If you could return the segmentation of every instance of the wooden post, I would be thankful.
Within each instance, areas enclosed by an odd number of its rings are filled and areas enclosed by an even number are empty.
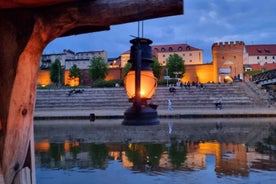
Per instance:
[[[62,0],[57,0],[53,6],[48,6],[43,8],[39,7],[38,1],[25,1],[24,7],[17,9],[12,8],[23,6],[22,4],[13,5],[13,3],[2,4],[0,1],[0,103],[0,183],[10,184],[14,183],[29,184],[36,183],[35,179],[33,127],[33,119],[36,91],[37,76],[41,54],[46,45],[55,38],[62,36],[109,29],[109,26],[117,24],[140,20],[157,17],[173,15],[182,13],[183,8],[182,0],[145,0],[133,1],[125,0],[115,1],[97,0],[70,2],[66,3]],[[33,5],[28,6],[28,2],[35,3],[35,8],[27,9]],[[58,4],[58,2],[63,2],[62,4]]]

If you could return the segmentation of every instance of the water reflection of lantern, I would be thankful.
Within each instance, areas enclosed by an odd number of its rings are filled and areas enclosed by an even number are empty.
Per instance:
[[[160,123],[157,116],[156,105],[147,105],[147,100],[151,99],[151,98],[155,92],[157,86],[157,82],[155,78],[151,69],[150,65],[153,61],[152,60],[152,51],[150,45],[152,42],[151,40],[143,38],[136,38],[130,41],[132,43],[131,50],[130,58],[129,62],[133,65],[131,69],[125,78],[124,83],[127,94],[130,100],[134,104],[130,108],[125,111],[124,116],[123,125],[155,125]]]

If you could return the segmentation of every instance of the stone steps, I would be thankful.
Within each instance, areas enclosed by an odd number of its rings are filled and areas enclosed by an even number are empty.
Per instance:
[[[208,84],[202,89],[193,86],[189,89],[176,87],[176,93],[170,93],[168,87],[158,87],[155,94],[149,103],[157,104],[159,108],[167,109],[167,99],[171,100],[174,108],[182,109],[189,108],[214,108],[214,103],[220,100],[224,107],[230,108],[241,107],[243,108],[248,107],[252,107],[257,104],[259,105],[263,105],[252,93],[248,93],[249,88],[240,87],[243,84],[235,83],[231,85],[229,84]],[[77,93],[68,95],[69,89],[54,89],[37,90],[36,109],[49,109],[53,108],[66,109],[70,109],[74,108],[79,109],[115,109],[119,108],[124,109],[132,105],[129,102],[124,88],[87,88],[81,89],[81,93]]]

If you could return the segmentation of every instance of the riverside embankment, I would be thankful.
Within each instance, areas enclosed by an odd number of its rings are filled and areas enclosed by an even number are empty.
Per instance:
[[[157,111],[160,118],[214,118],[218,117],[225,118],[269,117],[276,117],[276,111],[275,106],[270,104],[267,94],[262,90],[255,88],[253,90],[252,84],[242,83],[236,83],[232,84],[206,84],[203,89],[193,86],[189,89],[185,88],[177,88],[176,93],[170,93],[167,87],[158,87],[155,94],[150,102],[158,105]],[[37,119],[90,119],[92,115],[97,119],[122,119],[124,115],[124,111],[132,105],[128,101],[124,88],[86,88],[78,91],[78,93],[69,93],[71,89],[50,89],[38,90],[34,118]],[[221,100],[223,109],[218,111],[215,107],[215,103]],[[169,111],[167,108],[167,101],[169,98],[172,102],[173,110]]]
[[[275,117],[276,119],[276,112],[275,108],[260,108],[228,109],[217,110],[215,109],[207,109],[209,108],[204,109],[177,109],[170,111],[163,109],[157,110],[159,118],[250,118],[254,117],[258,118]],[[44,109],[43,111],[39,110],[35,112],[35,117],[34,115],[35,120],[41,120],[46,119],[44,120],[57,119],[90,119],[91,114],[95,115],[95,119],[122,119],[124,115],[124,110],[120,109],[116,110],[112,109],[113,110],[91,110],[87,109],[81,110],[73,110],[65,109],[67,110],[49,109]]]

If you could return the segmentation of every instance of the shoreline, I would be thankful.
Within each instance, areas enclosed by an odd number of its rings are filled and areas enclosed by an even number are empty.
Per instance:
[[[276,117],[276,109],[273,107],[269,107],[265,108],[249,108],[239,109],[235,108],[231,109],[224,109],[220,110],[212,109],[202,109],[204,108],[198,109],[176,109],[169,111],[166,109],[157,109],[159,119],[160,118],[180,118],[178,119],[184,118],[188,119],[193,118],[271,118]],[[76,119],[74,120],[88,119],[92,120],[93,119],[124,119],[124,113],[126,109],[107,109],[103,110],[83,109],[78,109],[74,110],[70,109],[49,109],[41,110],[42,109],[34,111],[34,120],[47,120]]]

